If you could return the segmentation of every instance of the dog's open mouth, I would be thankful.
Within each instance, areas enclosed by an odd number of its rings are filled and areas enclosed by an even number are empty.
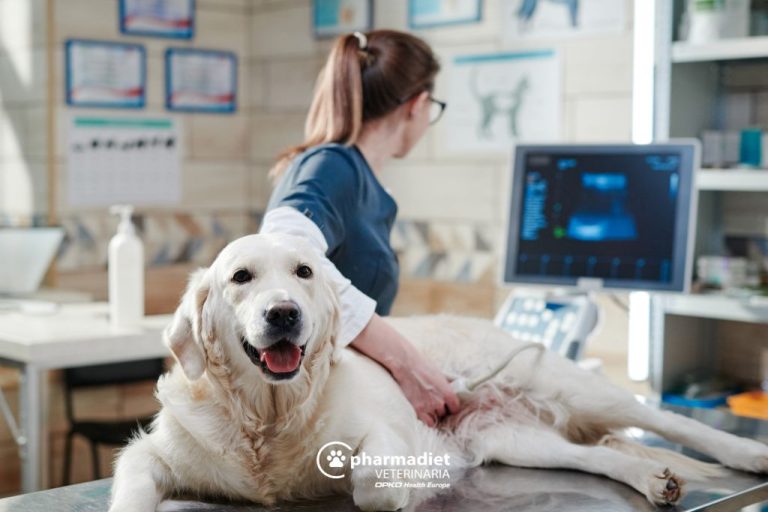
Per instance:
[[[306,345],[298,346],[286,339],[282,339],[265,349],[260,350],[253,346],[245,338],[241,338],[241,343],[246,353],[252,362],[263,370],[266,375],[276,380],[291,378],[298,373],[303,358]]]

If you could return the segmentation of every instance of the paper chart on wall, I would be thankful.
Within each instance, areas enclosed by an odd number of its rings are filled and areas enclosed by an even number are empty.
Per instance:
[[[609,32],[618,32],[625,29],[625,2],[621,0],[503,0],[503,40],[508,44],[523,38],[545,37],[554,38],[567,37]]]
[[[67,178],[68,203],[72,206],[105,206],[121,203],[137,205],[153,205],[177,203],[180,199],[181,146],[180,131],[175,121],[169,118],[97,117],[73,115],[69,123]]]
[[[510,151],[514,143],[521,141],[547,142],[559,139],[561,131],[561,101],[560,68],[558,54],[552,50],[538,50],[514,53],[495,53],[454,57],[451,65],[448,104],[441,132],[442,144],[447,152],[483,152],[506,153]]]

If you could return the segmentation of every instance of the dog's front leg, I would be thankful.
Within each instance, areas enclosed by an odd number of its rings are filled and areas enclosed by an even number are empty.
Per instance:
[[[144,436],[130,443],[128,447],[122,451],[116,463],[111,502],[109,512],[154,512],[164,496],[169,480],[169,469],[156,455],[148,435]]]
[[[390,456],[405,456],[412,455],[406,443],[388,427],[378,426],[375,431],[370,432],[363,441],[358,452],[357,459],[353,458],[353,464],[357,461],[358,465],[352,468],[353,499],[356,506],[365,511],[392,511],[405,507],[409,500],[409,489],[400,481],[393,477],[390,466],[367,464],[367,462],[374,461],[376,457]]]

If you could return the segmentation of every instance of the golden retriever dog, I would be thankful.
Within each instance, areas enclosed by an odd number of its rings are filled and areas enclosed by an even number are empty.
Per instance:
[[[391,375],[374,361],[336,342],[340,315],[337,292],[321,265],[323,255],[301,237],[262,234],[243,237],[225,247],[210,267],[194,273],[164,339],[179,364],[158,381],[157,396],[163,405],[148,433],[142,432],[117,457],[110,511],[153,511],[164,498],[179,494],[266,504],[349,493],[358,507],[365,510],[391,510],[413,506],[417,487],[445,482],[446,474],[488,462],[531,468],[567,468],[603,475],[631,486],[654,504],[675,504],[683,492],[683,479],[702,479],[719,474],[721,466],[699,462],[669,451],[644,447],[621,435],[628,426],[649,430],[715,458],[725,466],[753,472],[768,471],[768,446],[719,431],[682,416],[641,405],[628,392],[552,353],[521,352],[504,371],[464,399],[461,411],[443,420],[437,429],[423,424]],[[487,320],[448,316],[387,319],[450,377],[478,377],[521,344]]]

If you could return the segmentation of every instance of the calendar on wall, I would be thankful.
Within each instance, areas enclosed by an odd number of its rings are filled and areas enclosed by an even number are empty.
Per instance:
[[[180,130],[175,120],[170,118],[126,117],[101,117],[73,115],[69,122],[67,184],[67,198],[71,206],[86,207],[106,206],[114,204],[153,205],[179,203],[181,193],[181,143]]]

